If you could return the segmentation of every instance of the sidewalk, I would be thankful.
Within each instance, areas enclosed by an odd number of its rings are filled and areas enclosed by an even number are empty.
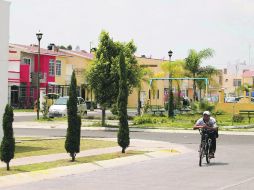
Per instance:
[[[193,151],[188,149],[183,146],[170,143],[166,142],[145,140],[131,139],[130,146],[126,150],[135,150],[150,151],[147,153],[140,155],[131,156],[109,160],[93,162],[93,163],[78,164],[78,165],[59,167],[46,170],[16,174],[7,176],[0,177],[0,188],[9,186],[20,185],[25,183],[32,182],[64,176],[76,174],[98,170],[111,167],[115,167],[154,159],[176,155],[180,153],[185,153]],[[13,159],[10,164],[10,167],[19,165],[23,165],[35,163],[55,161],[61,159],[71,159],[67,153],[62,153],[60,154],[55,154],[40,156],[36,156],[23,158]],[[111,147],[109,148],[103,148],[83,151],[77,154],[77,158],[87,156],[96,155],[121,151],[121,147]],[[118,139],[109,138],[107,139],[103,138],[103,140],[116,141]],[[4,163],[0,163],[0,167],[6,167]],[[171,151],[172,149],[177,150],[177,153],[172,153]]]

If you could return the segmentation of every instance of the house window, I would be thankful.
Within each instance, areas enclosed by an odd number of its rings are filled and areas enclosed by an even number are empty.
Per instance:
[[[30,65],[31,63],[31,59],[29,58],[24,58],[23,60],[23,64],[27,64]]]
[[[20,86],[20,97],[25,97],[26,95],[26,83],[21,83]]]
[[[241,86],[241,79],[234,79],[233,81],[233,85],[234,87],[238,87]]]
[[[49,61],[49,74],[50,76],[54,76],[54,72],[55,74],[54,70],[55,71],[54,65],[54,61],[55,60],[51,59]]]
[[[31,86],[30,91],[30,97],[33,97],[34,95],[34,90]]]
[[[56,60],[56,75],[59,76],[61,75],[61,61],[60,60]]]
[[[219,76],[219,84],[222,85],[222,76]]]

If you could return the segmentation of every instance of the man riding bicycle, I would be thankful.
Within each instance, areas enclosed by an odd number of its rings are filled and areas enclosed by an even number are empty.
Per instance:
[[[218,127],[216,123],[216,120],[212,117],[209,116],[211,115],[209,111],[204,111],[203,113],[203,117],[198,120],[197,121],[193,128],[194,130],[197,129],[206,129],[208,132],[209,138],[211,138],[212,142],[212,144],[209,157],[212,158],[214,158],[214,154],[216,150],[216,138],[218,138]]]

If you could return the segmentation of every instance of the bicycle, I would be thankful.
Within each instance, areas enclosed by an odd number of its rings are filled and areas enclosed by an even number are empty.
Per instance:
[[[206,157],[206,161],[208,165],[210,162],[210,152],[212,144],[212,140],[209,136],[209,131],[206,129],[200,129],[199,131],[201,135],[201,142],[199,148],[199,165],[201,168],[202,164],[202,160],[205,156]]]

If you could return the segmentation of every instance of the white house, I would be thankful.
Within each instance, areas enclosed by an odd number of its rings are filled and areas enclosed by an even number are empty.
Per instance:
[[[1,12],[0,19],[0,23],[1,27],[0,34],[0,77],[1,84],[0,97],[0,142],[2,139],[3,134],[2,127],[2,120],[5,107],[8,101],[8,55],[9,47],[8,49],[9,43],[9,18],[10,6],[10,2],[0,0],[0,14]]]

